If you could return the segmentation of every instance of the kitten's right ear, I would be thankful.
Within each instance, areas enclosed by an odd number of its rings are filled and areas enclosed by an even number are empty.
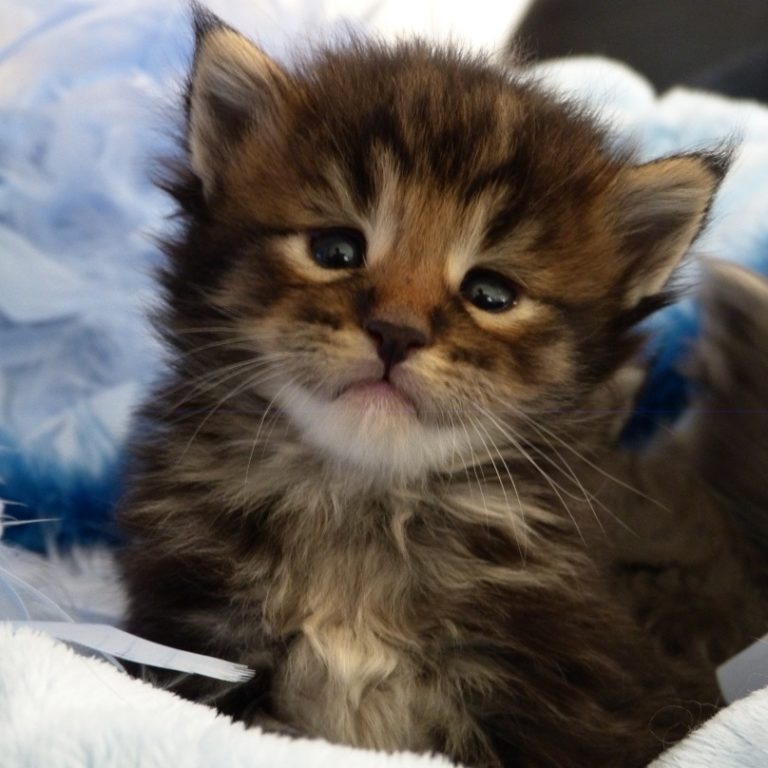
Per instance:
[[[210,197],[217,185],[222,169],[230,161],[233,148],[251,128],[274,117],[281,91],[287,83],[287,74],[260,49],[202,6],[194,3],[192,7],[196,43],[193,67],[187,90],[187,146],[192,170],[201,180],[206,197]]]

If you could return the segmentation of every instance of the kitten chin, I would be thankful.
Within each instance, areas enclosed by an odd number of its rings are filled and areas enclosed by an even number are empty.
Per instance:
[[[425,423],[420,419],[415,404],[405,395],[401,394],[390,385],[378,380],[351,386],[332,401],[299,387],[287,387],[279,397],[285,411],[301,433],[303,440],[316,451],[320,458],[342,473],[358,470],[362,484],[375,486],[392,482],[405,482],[419,479],[434,471],[448,472],[467,448],[468,438],[456,428]]]

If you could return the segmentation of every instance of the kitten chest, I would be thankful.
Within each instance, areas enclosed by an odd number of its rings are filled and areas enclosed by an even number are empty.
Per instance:
[[[415,569],[386,543],[372,537],[357,542],[351,538],[332,543],[317,541],[312,552],[285,562],[278,570],[266,607],[266,615],[275,619],[272,629],[278,633],[298,633],[276,673],[273,692],[276,715],[298,728],[333,741],[386,750],[433,750],[435,731],[454,721],[457,731],[465,730],[459,699],[446,694],[446,681],[430,670],[428,642],[424,635],[423,583]]]

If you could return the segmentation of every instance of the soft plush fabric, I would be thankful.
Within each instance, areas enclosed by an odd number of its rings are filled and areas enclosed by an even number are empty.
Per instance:
[[[243,728],[205,706],[194,704],[126,676],[102,660],[75,655],[69,648],[41,634],[0,624],[0,750],[0,765],[27,768],[162,768],[177,766],[188,768],[361,768],[446,768],[451,764],[444,758],[406,754],[389,755],[335,746],[322,741],[293,740]],[[651,768],[765,768],[768,749],[765,724],[768,719],[768,688],[730,706],[652,764]]]
[[[768,738],[766,734],[766,724],[768,720],[768,688],[764,688],[743,699],[736,702],[723,710],[685,740],[669,750],[651,764],[650,768],[764,768],[768,763]]]
[[[443,758],[405,754],[389,755],[336,746],[320,741],[294,740],[243,728],[207,707],[189,702],[127,676],[103,661],[75,655],[73,651],[47,637],[25,629],[15,630],[0,624],[0,764],[12,768],[167,768],[178,765],[187,768],[376,768],[447,768],[451,764]]]

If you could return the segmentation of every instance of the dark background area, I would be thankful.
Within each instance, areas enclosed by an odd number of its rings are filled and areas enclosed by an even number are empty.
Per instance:
[[[623,61],[644,75],[662,92],[677,83],[714,90],[729,96],[768,101],[768,0],[534,0],[514,37],[535,60],[577,54],[598,54]]]

